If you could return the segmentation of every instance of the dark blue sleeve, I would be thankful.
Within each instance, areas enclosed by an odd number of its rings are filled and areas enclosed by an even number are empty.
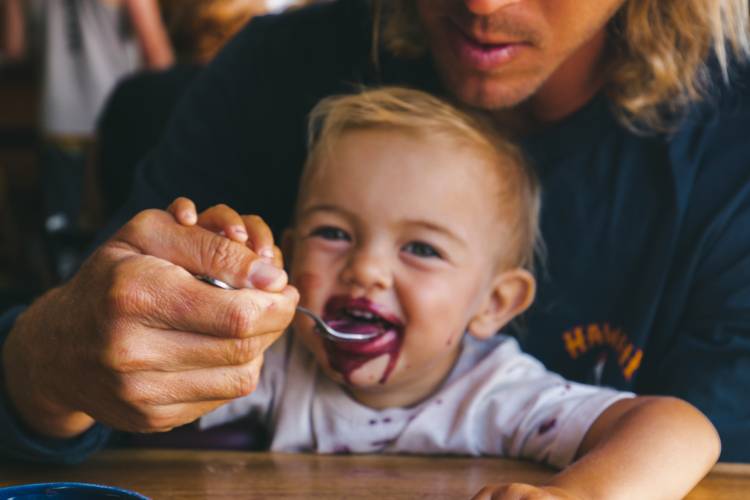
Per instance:
[[[6,395],[4,385],[0,386],[0,458],[7,459],[40,462],[63,463],[76,463],[83,460],[92,453],[100,449],[107,443],[111,431],[103,425],[97,424],[82,435],[76,438],[68,440],[44,438],[28,431],[14,414]],[[0,352],[7,336],[11,329],[16,319],[23,311],[22,307],[12,309],[0,317]]]
[[[685,238],[680,242],[682,258],[686,264],[680,267],[689,278],[674,277],[686,280],[684,304],[677,330],[665,350],[648,391],[675,395],[693,403],[710,418],[719,431],[723,448],[721,461],[750,462],[750,141],[750,84],[720,105],[712,117],[676,139],[685,161],[698,162],[685,220]]]

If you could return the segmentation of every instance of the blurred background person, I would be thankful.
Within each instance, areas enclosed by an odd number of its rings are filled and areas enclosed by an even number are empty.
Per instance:
[[[253,16],[267,12],[268,3],[264,0],[162,0],[160,4],[163,20],[176,57],[176,64],[167,69],[158,71],[141,71],[122,80],[111,94],[99,118],[97,126],[96,178],[92,179],[98,186],[98,209],[86,210],[90,214],[99,216],[94,224],[99,225],[126,201],[137,163],[160,139],[172,110],[191,81],[229,39]]]
[[[168,69],[160,71],[142,71],[123,80],[111,95],[99,119],[97,129],[97,166],[95,183],[99,194],[96,204],[97,208],[86,212],[99,215],[94,225],[99,225],[116,211],[127,199],[137,164],[160,139],[173,109],[187,87],[204,65],[208,64],[224,44],[254,16],[272,13],[312,3],[310,0],[161,0],[160,5],[164,23],[178,63]]]
[[[106,98],[121,77],[142,67],[165,68],[173,63],[174,57],[160,17],[157,0],[3,0],[3,23],[2,50],[8,62],[31,59],[37,68],[40,91],[40,178],[45,208],[44,228],[53,271],[59,280],[75,268],[82,243],[80,235],[79,217],[82,201],[84,169],[94,130],[96,118]]]

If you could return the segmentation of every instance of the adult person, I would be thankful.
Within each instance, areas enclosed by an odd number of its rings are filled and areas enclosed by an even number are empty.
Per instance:
[[[524,322],[534,334],[523,338],[524,348],[567,377],[648,393],[677,394],[701,408],[719,429],[724,445],[723,460],[750,460],[745,445],[750,435],[750,413],[744,390],[750,381],[750,240],[750,173],[745,136],[750,120],[748,87],[740,84],[750,78],[743,64],[750,51],[746,0],[687,0],[666,5],[656,0],[605,0],[583,4],[576,0],[424,0],[375,3],[378,45],[372,45],[372,15],[367,2],[343,0],[280,17],[257,18],[233,40],[189,89],[161,146],[141,165],[128,209],[120,213],[120,223],[142,208],[166,206],[175,195],[189,196],[202,208],[223,201],[242,213],[260,213],[276,231],[288,223],[305,148],[305,114],[321,97],[351,90],[359,83],[408,85],[444,94],[493,113],[499,126],[514,130],[536,166],[544,188],[542,229],[547,245],[546,276],[540,281],[538,302]],[[186,422],[231,397],[250,390],[268,340],[290,320],[296,295],[257,258],[272,246],[267,228],[256,221],[247,247],[222,245],[208,233],[179,226],[163,211],[150,210],[137,215],[92,255],[71,281],[40,298],[22,314],[6,313],[3,353],[4,392],[2,445],[7,455],[36,459],[79,460],[104,440],[108,427],[156,432]],[[228,293],[199,284],[190,274],[211,274],[240,288],[254,267],[259,288]],[[236,352],[221,356],[217,342],[234,333]]]

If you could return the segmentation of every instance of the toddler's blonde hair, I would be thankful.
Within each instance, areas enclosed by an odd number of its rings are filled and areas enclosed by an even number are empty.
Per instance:
[[[512,243],[504,254],[505,260],[509,258],[511,265],[533,270],[534,256],[543,250],[538,224],[540,208],[540,189],[538,180],[519,148],[495,129],[488,119],[474,112],[462,110],[438,98],[421,91],[397,87],[384,87],[355,94],[328,97],[319,102],[311,112],[308,127],[308,155],[300,183],[300,200],[309,184],[310,179],[323,165],[336,140],[346,132],[371,129],[397,130],[423,137],[443,137],[463,147],[469,147],[487,156],[499,186],[498,200],[501,214],[510,221],[508,231]]]

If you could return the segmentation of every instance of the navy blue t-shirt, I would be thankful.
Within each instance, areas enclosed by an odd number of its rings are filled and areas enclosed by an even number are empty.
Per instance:
[[[542,231],[547,247],[547,260],[538,277],[539,289],[537,301],[523,320],[522,346],[552,369],[573,380],[601,384],[645,394],[671,394],[687,399],[705,412],[719,429],[723,443],[722,460],[750,461],[750,282],[750,93],[748,72],[740,73],[732,88],[717,89],[715,100],[695,107],[673,135],[637,135],[617,123],[604,96],[598,96],[575,114],[521,142],[540,175],[543,187]],[[243,213],[260,213],[278,233],[289,222],[305,153],[306,114],[323,96],[354,91],[361,85],[400,84],[440,93],[439,83],[429,60],[401,61],[382,53],[378,70],[371,65],[369,12],[362,1],[344,0],[278,17],[256,18],[244,29],[190,87],[173,117],[165,140],[140,166],[133,195],[112,228],[143,207],[166,207],[176,196],[189,196],[203,209],[221,201]]]

